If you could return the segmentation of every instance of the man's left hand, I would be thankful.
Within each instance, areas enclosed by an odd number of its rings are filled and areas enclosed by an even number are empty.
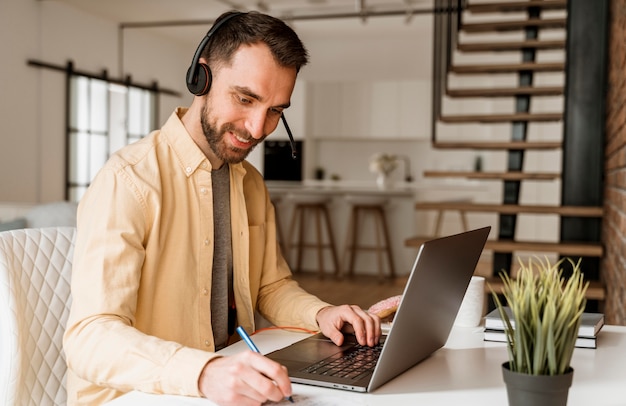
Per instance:
[[[338,346],[343,345],[344,337],[342,331],[349,325],[353,331],[359,344],[370,346],[375,346],[379,342],[381,334],[381,323],[379,317],[373,314],[367,312],[356,305],[342,305],[340,306],[331,306],[321,309],[316,316],[317,321],[322,333],[333,341]]]

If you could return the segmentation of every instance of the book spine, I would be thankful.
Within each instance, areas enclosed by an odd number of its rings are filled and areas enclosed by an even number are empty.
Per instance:
[[[578,336],[584,338],[592,338],[596,337],[597,333],[595,326],[580,326],[578,332]],[[504,331],[504,325],[501,320],[485,319],[485,329],[493,330]],[[515,323],[511,322],[512,327],[515,328]]]
[[[484,331],[484,341],[499,342],[507,343],[506,334],[500,330],[495,331]],[[575,348],[586,348],[597,349],[597,338],[578,337],[575,343]]]

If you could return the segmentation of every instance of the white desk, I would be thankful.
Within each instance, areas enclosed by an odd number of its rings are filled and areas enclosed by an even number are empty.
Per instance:
[[[365,394],[293,384],[295,403],[315,405],[397,405],[500,405],[507,405],[506,390],[502,379],[501,364],[507,360],[506,344],[500,343],[484,342],[482,328],[459,328],[455,326],[446,345],[432,356],[372,393]],[[604,326],[599,335],[597,349],[576,349],[573,358],[574,377],[568,400],[568,406],[626,405],[626,326]],[[135,405],[213,405],[205,399],[159,395],[150,395],[132,391],[108,404],[112,406]],[[274,330],[256,334],[253,338],[262,353],[267,353],[306,337],[302,334]],[[247,348],[242,341],[221,351],[225,355],[236,353]]]

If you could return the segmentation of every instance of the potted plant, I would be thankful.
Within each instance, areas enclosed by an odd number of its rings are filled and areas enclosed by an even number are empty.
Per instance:
[[[531,405],[535,406],[548,405],[553,406],[566,405],[574,371],[570,364],[586,302],[585,295],[588,285],[580,268],[580,260],[576,263],[568,258],[573,270],[569,277],[565,279],[561,266],[566,258],[553,263],[546,259],[531,258],[526,265],[520,260],[520,268],[515,280],[502,272],[500,276],[503,282],[503,296],[506,301],[504,306],[496,293],[492,290],[492,296],[504,323],[509,361],[502,365],[503,376],[507,389],[507,394],[510,406]],[[505,305],[510,308],[510,317],[505,308]]]

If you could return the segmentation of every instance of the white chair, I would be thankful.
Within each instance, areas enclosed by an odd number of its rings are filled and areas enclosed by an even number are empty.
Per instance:
[[[66,405],[66,362],[62,347],[62,339],[70,308],[70,282],[75,231],[75,227],[52,227],[48,228],[12,230],[0,233],[0,405]]]

